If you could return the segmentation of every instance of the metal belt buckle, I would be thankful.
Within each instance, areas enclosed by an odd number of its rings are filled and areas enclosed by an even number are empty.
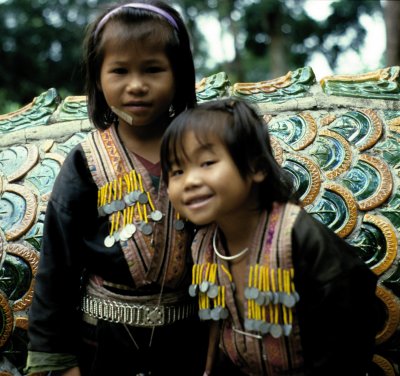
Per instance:
[[[162,306],[154,306],[150,307],[145,307],[145,325],[151,326],[158,325],[164,325],[165,318],[164,313],[164,307]]]

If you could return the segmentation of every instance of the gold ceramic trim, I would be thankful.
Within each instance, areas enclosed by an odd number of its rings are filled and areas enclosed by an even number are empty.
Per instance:
[[[2,312],[2,323],[4,327],[4,331],[1,333],[0,338],[0,349],[3,347],[8,340],[13,331],[13,314],[7,298],[4,293],[0,291],[0,309]]]
[[[398,68],[392,75],[390,71],[391,67],[380,69],[362,74],[352,75],[333,75],[325,77],[320,80],[320,86],[324,86],[326,82],[331,81],[355,82],[360,82],[360,83],[368,81],[378,81],[382,80],[393,81],[397,80],[399,73]]]
[[[28,323],[29,325],[28,317],[23,316],[20,316],[16,317],[14,321],[15,321],[15,327],[17,327],[24,330],[28,330]]]
[[[5,231],[6,240],[8,241],[17,239],[28,231],[30,227],[34,224],[36,220],[37,206],[37,201],[36,197],[30,190],[23,186],[14,184],[10,184],[6,186],[5,191],[12,192],[22,197],[26,202],[26,209],[25,214],[21,222],[14,227],[7,231]]]
[[[308,112],[304,112],[297,115],[297,116],[303,119],[306,123],[307,124],[306,131],[303,137],[291,146],[295,150],[300,150],[304,149],[313,142],[316,137],[317,133],[317,123],[313,116]]]
[[[13,172],[13,173],[6,177],[9,182],[12,182],[19,179],[23,176],[25,175],[35,166],[39,159],[39,152],[37,146],[33,144],[26,144],[28,145],[23,145],[27,150],[28,155],[25,161],[20,167],[19,169]]]
[[[383,124],[381,120],[375,111],[371,109],[362,109],[358,111],[364,114],[369,118],[370,118],[373,124],[373,133],[369,134],[367,138],[363,144],[357,146],[357,147],[359,151],[363,151],[368,149],[375,145],[380,138],[381,138],[383,131]]]
[[[270,135],[271,148],[272,148],[274,153],[274,157],[279,165],[282,165],[284,159],[283,154],[283,149],[281,145],[277,139],[275,137],[271,136]]]
[[[32,272],[32,277],[30,285],[28,290],[23,297],[15,301],[12,308],[14,312],[21,311],[27,308],[31,304],[33,296],[34,290],[34,283],[39,261],[39,257],[37,253],[20,244],[9,244],[6,249],[6,252],[13,255],[21,257],[24,261],[28,263]]]
[[[396,376],[396,374],[393,367],[391,362],[385,358],[380,355],[376,354],[374,354],[372,361],[383,371],[385,376]]]
[[[257,82],[249,83],[235,83],[232,89],[234,93],[238,93],[243,95],[247,95],[256,93],[260,92],[267,93],[271,93],[283,88],[290,86],[293,82],[292,81],[292,73],[290,70],[287,74],[274,79]]]
[[[349,169],[351,165],[352,159],[352,154],[350,145],[346,139],[342,136],[335,132],[326,129],[320,131],[320,136],[330,138],[336,139],[342,145],[344,149],[344,158],[341,164],[336,168],[332,170],[324,171],[326,176],[330,179],[334,179]]]
[[[346,203],[348,209],[349,217],[348,221],[337,231],[336,230],[337,235],[343,238],[349,235],[354,229],[357,223],[357,216],[358,212],[357,203],[351,191],[344,187],[338,184],[330,182],[332,183],[327,183],[323,184],[323,189],[332,191],[336,193],[342,197]]]
[[[363,222],[371,223],[380,229],[384,236],[386,241],[386,253],[384,259],[380,263],[370,268],[376,275],[380,275],[386,271],[392,264],[396,258],[397,254],[398,242],[395,229],[391,222],[386,218],[382,216],[373,215],[368,213],[363,217]]]
[[[381,178],[381,182],[378,191],[370,197],[364,200],[359,201],[359,208],[362,210],[370,210],[375,208],[379,206],[387,200],[390,196],[392,192],[393,186],[393,182],[392,175],[389,168],[386,163],[382,160],[376,157],[366,154],[362,154],[364,155],[360,155],[359,159],[375,168],[379,173]]]
[[[328,126],[330,124],[337,119],[337,116],[333,114],[329,114],[320,119],[320,123],[322,127]]]
[[[375,344],[381,344],[385,342],[396,332],[400,322],[400,306],[397,298],[388,290],[381,286],[378,286],[376,290],[376,294],[379,299],[383,302],[387,310],[387,319],[383,328],[376,336]]]
[[[309,186],[307,195],[302,199],[302,206],[306,206],[310,204],[315,200],[319,193],[321,186],[322,182],[321,177],[319,166],[308,158],[298,154],[289,154],[286,158],[286,160],[294,160],[305,166],[309,172],[311,176],[311,181]]]

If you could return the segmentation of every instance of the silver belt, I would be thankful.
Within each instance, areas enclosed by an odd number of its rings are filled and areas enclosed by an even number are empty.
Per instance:
[[[81,310],[93,318],[140,327],[148,327],[168,325],[180,320],[186,319],[194,315],[196,311],[196,304],[191,302],[178,303],[169,305],[157,305],[137,304],[118,301],[110,299],[105,299],[91,295],[85,294],[82,299]]]

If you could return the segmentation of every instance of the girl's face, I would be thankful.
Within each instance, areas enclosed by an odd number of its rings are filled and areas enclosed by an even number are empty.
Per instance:
[[[210,135],[205,142],[200,143],[192,131],[188,131],[183,137],[182,142],[184,152],[178,150],[179,161],[173,161],[169,176],[168,191],[171,202],[179,213],[197,225],[204,225],[216,221],[221,227],[226,222],[246,220],[246,216],[251,215],[257,207],[256,197],[252,193],[253,183],[258,182],[264,178],[259,173],[251,174],[245,180],[240,174],[238,169],[226,148],[216,136]]]
[[[140,42],[134,42],[127,45],[119,42],[111,37],[104,45],[104,57],[100,72],[100,86],[109,107],[115,107],[132,117],[132,122],[130,126],[137,127],[164,124],[164,120],[168,115],[168,111],[174,97],[175,91],[174,76],[170,62],[165,52],[161,47]],[[126,122],[120,117],[120,126],[127,126]]]

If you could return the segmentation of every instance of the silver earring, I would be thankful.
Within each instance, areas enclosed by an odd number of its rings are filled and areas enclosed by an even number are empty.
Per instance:
[[[169,110],[168,114],[170,118],[173,118],[175,115],[175,110],[173,105],[171,104],[169,108]]]

